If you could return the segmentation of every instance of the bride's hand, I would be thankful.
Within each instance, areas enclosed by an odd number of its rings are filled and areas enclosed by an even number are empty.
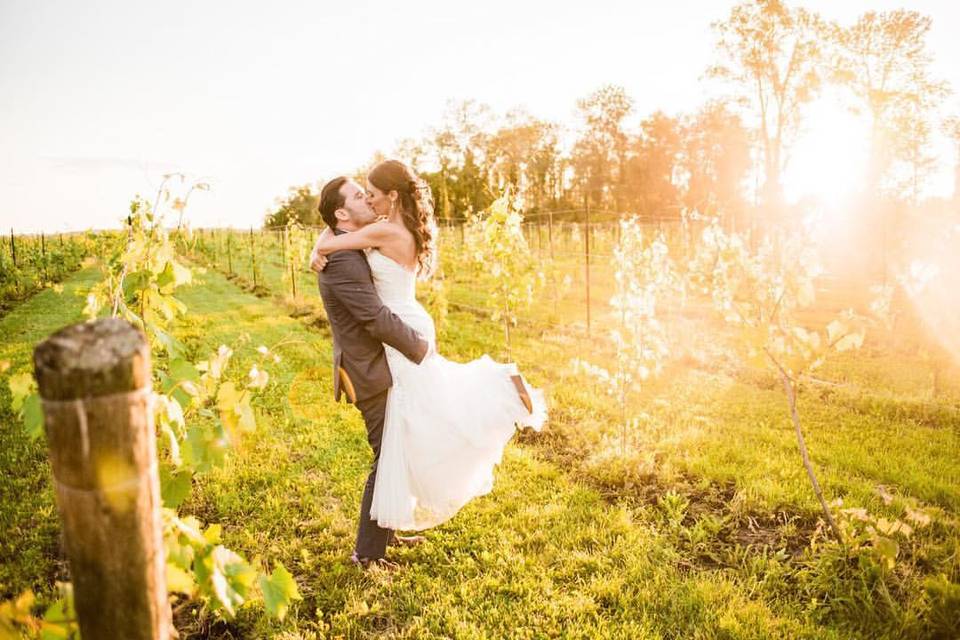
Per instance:
[[[324,255],[316,254],[311,261],[310,267],[314,272],[319,273],[324,269],[328,262],[328,258]]]
[[[319,274],[324,269],[328,261],[327,255],[320,253],[321,244],[331,235],[329,228],[325,228],[319,236],[310,255],[310,269]]]

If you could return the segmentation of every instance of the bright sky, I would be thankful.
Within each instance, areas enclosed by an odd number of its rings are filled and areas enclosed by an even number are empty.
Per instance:
[[[709,92],[699,77],[713,59],[711,22],[726,16],[732,4],[715,0],[675,0],[665,3],[607,0],[566,4],[552,2],[413,0],[406,2],[184,2],[1,0],[0,13],[0,229],[27,232],[116,227],[134,193],[152,194],[164,172],[181,171],[210,180],[213,191],[195,195],[189,211],[194,225],[256,226],[286,188],[356,169],[378,150],[390,152],[399,138],[420,136],[427,127],[438,123],[448,100],[474,98],[500,113],[519,105],[540,117],[570,122],[578,99],[605,83],[621,84],[635,100],[639,116],[659,108],[671,113],[696,109]],[[960,4],[923,0],[839,2],[811,0],[802,4],[832,19],[851,20],[861,11],[908,5],[935,19],[929,43],[937,58],[935,71],[960,90],[960,69],[947,63],[960,58],[954,27],[960,23]],[[947,193],[949,156],[934,190]],[[947,110],[958,111],[955,95]]]

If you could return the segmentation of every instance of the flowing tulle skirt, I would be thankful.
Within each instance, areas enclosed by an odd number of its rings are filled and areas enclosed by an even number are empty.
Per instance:
[[[455,363],[435,354],[419,365],[412,363],[390,347],[386,347],[394,383],[389,392],[375,487],[370,515],[386,528],[410,531],[434,527],[448,520],[473,498],[490,492],[493,485],[493,469],[501,460],[504,448],[519,425],[540,430],[546,418],[545,402],[542,391],[527,386],[534,405],[533,414],[527,413],[509,376],[517,371],[514,365],[498,363],[486,356],[467,363]]]

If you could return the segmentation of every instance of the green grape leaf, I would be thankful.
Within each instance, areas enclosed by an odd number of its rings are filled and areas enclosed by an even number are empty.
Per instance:
[[[40,397],[38,393],[33,393],[24,400],[23,405],[23,413],[24,425],[27,435],[32,439],[37,439],[43,434],[44,420],[42,406]]]
[[[76,614],[73,602],[73,592],[71,583],[59,583],[61,596],[46,609],[41,625],[40,640],[57,640],[77,637],[79,629],[76,620]]]
[[[222,530],[222,526],[218,524],[213,524],[204,529],[203,536],[210,544],[217,544],[221,542]]]
[[[225,430],[231,439],[235,441],[238,436],[238,431],[242,429],[247,430],[252,416],[244,416],[244,404],[249,410],[249,404],[245,393],[237,388],[233,382],[229,381],[222,384],[218,390],[216,400],[220,415],[221,422]],[[255,420],[252,427],[255,428]]]
[[[170,458],[174,465],[179,466],[183,463],[181,454],[180,443],[178,437],[170,423],[166,418],[165,413],[160,413],[158,416],[159,419],[160,433],[167,437],[168,444],[170,451]]]
[[[152,333],[171,359],[176,359],[181,357],[183,353],[183,345],[175,338],[171,335],[163,331],[154,324],[147,324],[149,333]]]
[[[171,294],[176,282],[173,261],[168,261],[163,269],[156,278],[156,283],[163,293]]]
[[[148,286],[150,279],[150,275],[147,271],[139,270],[125,275],[123,282],[123,294],[128,300],[134,293],[142,291]]]
[[[28,373],[22,373],[11,376],[8,381],[8,386],[12,396],[12,408],[14,412],[19,413],[27,397],[34,392],[36,385],[32,375]]]
[[[874,548],[881,562],[886,569],[891,570],[894,568],[899,551],[899,546],[896,541],[890,538],[882,536],[877,536],[873,543]]]
[[[199,472],[204,472],[222,464],[226,455],[227,443],[215,434],[198,426],[194,426],[188,429],[186,440],[182,451],[184,464]]]
[[[192,402],[197,390],[196,383],[200,381],[200,373],[193,364],[179,357],[171,362],[166,372],[159,372],[160,389],[163,393],[170,394],[183,407],[188,407]]]
[[[166,575],[167,591],[181,593],[190,596],[192,596],[196,588],[196,584],[191,574],[175,564],[168,562],[166,565]]]
[[[192,283],[192,273],[190,269],[183,266],[177,262],[175,261],[168,263],[173,265],[174,277],[174,285],[177,287],[183,285]]]
[[[238,425],[241,430],[245,432],[252,432],[256,430],[256,420],[254,411],[247,396],[240,404],[234,408],[239,411],[239,418]]]
[[[172,386],[186,380],[196,382],[200,379],[200,374],[194,365],[190,362],[181,358],[171,360],[167,373],[172,382]]]
[[[282,563],[278,563],[269,578],[263,574],[257,579],[264,599],[264,604],[268,614],[282,621],[285,616],[292,601],[301,599],[296,582]]]
[[[163,506],[174,509],[180,506],[190,495],[192,488],[192,473],[187,470],[178,470],[173,468],[167,464],[160,465],[159,473]]]
[[[194,548],[187,539],[189,537],[179,526],[176,530],[176,535],[165,537],[166,558],[168,565],[173,565],[183,570],[190,571],[195,555]]]
[[[238,390],[233,382],[229,381],[222,384],[219,389],[217,395],[217,406],[222,412],[233,411],[235,406],[241,401],[242,392]]]
[[[194,564],[199,586],[206,596],[211,599],[215,608],[221,608],[231,616],[236,615],[236,609],[243,604],[256,577],[256,572],[237,554],[221,545],[216,545],[210,551],[199,557]]]

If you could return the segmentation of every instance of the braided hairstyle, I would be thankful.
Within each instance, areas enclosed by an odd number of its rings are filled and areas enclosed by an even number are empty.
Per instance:
[[[420,178],[405,164],[396,160],[386,160],[377,164],[368,175],[368,180],[382,192],[387,193],[395,190],[399,196],[399,206],[403,223],[414,238],[418,264],[418,273],[423,276],[429,275],[433,269],[435,258],[435,249],[434,245],[435,225],[433,215],[434,205],[431,191],[427,183]]]

